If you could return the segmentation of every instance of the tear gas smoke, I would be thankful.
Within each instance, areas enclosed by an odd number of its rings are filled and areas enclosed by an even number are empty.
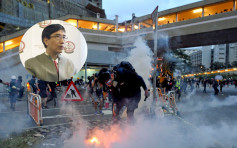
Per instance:
[[[183,111],[189,111],[191,109],[193,111],[207,110],[207,109],[211,108],[215,108],[219,107],[228,106],[235,104],[237,104],[237,101],[236,96],[230,96],[223,100],[220,100],[216,98],[216,97],[212,95],[207,98],[200,98],[199,96],[195,96],[195,93],[190,93],[182,100],[188,100],[180,105],[180,109]],[[201,99],[202,101],[199,100]]]
[[[0,112],[4,111],[5,109],[6,111],[6,106],[2,104],[0,104]]]
[[[145,41],[140,37],[139,37],[135,40],[134,44],[134,48],[130,52],[128,57],[122,60],[129,61],[133,66],[136,71],[144,80],[148,88],[151,88],[151,84],[150,84],[149,80],[151,73],[153,57],[153,54],[150,48],[147,46]],[[147,104],[144,104],[144,91],[142,88],[142,94],[141,101],[140,101],[138,109],[135,110],[135,117],[140,111],[139,109],[143,110],[144,106],[149,106],[151,105],[151,101],[148,101]]]
[[[135,125],[125,125],[121,126],[115,125],[110,126],[109,130],[101,129],[98,128],[93,130],[91,134],[97,138],[98,138],[99,144],[95,145],[92,145],[84,140],[82,139],[86,137],[82,134],[86,134],[85,127],[80,127],[80,132],[78,131],[67,141],[65,147],[69,147],[76,148],[80,147],[107,148],[118,148],[122,147],[125,148],[136,147],[140,148],[147,147],[174,147],[178,148],[189,147],[197,148],[204,147],[234,147],[237,143],[237,130],[236,121],[231,124],[226,124],[223,120],[219,126],[207,125],[195,125],[192,123],[197,123],[201,120],[209,120],[203,115],[196,116],[194,113],[191,124],[186,118],[182,119],[174,116],[168,116],[161,119],[156,118],[150,119],[145,118],[140,115]],[[207,110],[216,107],[220,107],[224,104],[226,106],[236,104],[236,101],[234,100],[237,96],[230,96],[222,103],[219,101],[211,101],[211,105],[207,105],[205,109]],[[193,106],[189,106],[189,112],[196,112],[196,110]],[[197,97],[194,99],[199,99],[200,105],[202,102],[202,98]],[[218,117],[217,113],[212,115]],[[83,140],[85,144],[83,146]]]
[[[153,59],[152,60],[153,53],[152,53],[150,48],[146,45],[145,41],[140,37],[138,37],[135,41],[134,45],[135,47],[130,52],[128,57],[122,60],[128,61],[132,64],[136,71],[144,80],[146,84],[146,85],[150,85],[149,80],[148,82],[152,66],[151,63]]]
[[[219,147],[233,147],[237,145],[237,134],[236,118],[232,118],[233,124],[221,120],[219,126],[214,125],[215,120],[212,120],[205,115],[214,108],[220,108],[224,106],[228,107],[234,104],[236,105],[236,100],[237,96],[230,96],[224,101],[219,101],[215,98],[213,96],[210,102],[203,101],[204,97],[200,97],[194,89],[186,98],[186,101],[179,103],[178,106],[179,110],[184,114],[184,118],[180,118],[175,116],[166,116],[163,118],[154,118],[150,119],[146,118],[141,115],[136,115],[136,123],[133,125],[112,125],[107,129],[103,129],[97,128],[91,131],[89,140],[87,136],[87,125],[80,125],[79,130],[75,130],[74,134],[69,140],[65,141],[64,148],[69,147],[76,148],[80,147],[99,148],[128,148],[135,147],[139,148],[150,147],[173,147],[177,148],[190,147],[194,148]],[[152,60],[150,50],[140,38],[138,38],[135,43],[136,48],[131,51],[130,55],[127,59],[134,67],[139,75],[143,77],[148,85],[147,81],[149,77]],[[219,116],[218,113],[214,111],[212,115],[216,118],[223,118],[226,116]],[[98,144],[87,142],[94,137],[98,140]],[[197,124],[206,120],[210,121],[210,124]],[[199,114],[199,109],[204,110],[204,114]],[[235,117],[237,115],[233,113]],[[188,117],[192,116],[192,118]]]

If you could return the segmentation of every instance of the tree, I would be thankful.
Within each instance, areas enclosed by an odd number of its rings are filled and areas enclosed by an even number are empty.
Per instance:
[[[231,63],[232,67],[237,67],[237,61],[235,61]]]
[[[224,69],[225,67],[224,63],[219,62],[215,62],[211,65],[210,69],[211,67],[211,71],[212,70]]]
[[[178,57],[184,60],[184,61],[189,61],[190,60],[188,55],[183,52],[185,51],[178,49],[176,50],[174,50],[173,53]],[[189,62],[187,62],[187,63],[188,63]]]
[[[205,72],[207,68],[203,65],[201,64],[197,66],[199,71],[204,72]]]

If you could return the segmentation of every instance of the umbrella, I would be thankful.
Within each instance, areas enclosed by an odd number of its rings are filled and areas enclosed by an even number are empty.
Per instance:
[[[216,75],[215,78],[217,80],[222,80],[223,78],[224,77],[220,75]]]

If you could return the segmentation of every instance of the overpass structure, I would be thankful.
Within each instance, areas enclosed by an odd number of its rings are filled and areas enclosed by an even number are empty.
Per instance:
[[[237,0],[207,0],[159,12],[158,21],[158,52],[161,49],[174,49],[188,47],[208,45],[230,43],[237,42],[237,17],[236,4]],[[133,48],[133,44],[136,38],[140,36],[145,40],[147,40],[148,45],[153,49],[153,27],[151,21],[150,15],[139,17],[135,17],[131,20],[120,23],[118,23],[118,17],[114,20],[109,20],[101,18],[95,18],[72,15],[68,15],[63,17],[57,18],[72,24],[80,30],[86,39],[88,46],[88,57],[85,66],[85,70],[87,66],[109,66],[114,64],[118,61],[117,57],[125,57],[126,55],[125,50]],[[27,29],[22,30],[12,34],[0,37],[0,66],[5,76],[9,76],[9,71],[21,71],[23,76],[27,73],[21,64],[18,55],[18,48],[20,44],[20,40]]]

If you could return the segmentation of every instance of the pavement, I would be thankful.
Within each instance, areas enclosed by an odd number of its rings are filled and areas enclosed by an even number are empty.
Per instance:
[[[84,101],[67,102],[61,101],[60,96],[63,94],[59,92],[57,100],[57,104],[58,105],[54,106],[54,102],[53,100],[47,103],[48,109],[42,109],[42,116],[43,122],[42,126],[59,125],[72,123],[74,121],[84,119],[82,120],[91,121],[104,120],[111,119],[112,115],[111,108],[111,104],[110,102],[109,108],[103,108],[104,115],[95,115],[94,112],[95,112],[94,107],[91,101],[86,98],[83,93],[84,99]],[[27,92],[25,92],[23,97],[19,99],[17,99],[15,112],[10,109],[10,104],[8,96],[1,96],[0,103],[0,119],[1,123],[0,128],[0,136],[5,134],[9,134],[13,132],[25,130],[30,128],[34,128],[37,127],[37,126],[33,120],[29,115],[28,113],[28,109],[27,104],[28,106],[27,97]]]

